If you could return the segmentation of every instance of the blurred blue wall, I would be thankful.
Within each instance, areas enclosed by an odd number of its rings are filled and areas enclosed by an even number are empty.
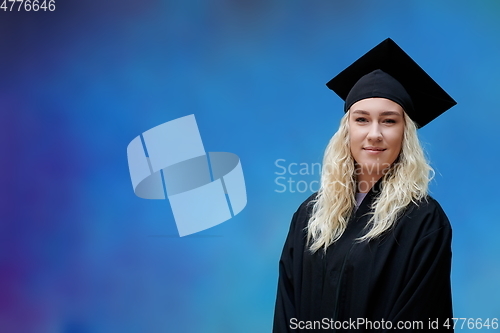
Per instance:
[[[459,104],[419,132],[437,175],[431,185],[432,193],[448,214],[454,228],[452,277],[455,317],[500,318],[500,221],[497,210],[500,116],[500,5],[498,1],[286,1],[282,0],[146,1],[117,0],[69,2],[57,1],[55,12],[0,12],[0,332],[217,332],[267,332],[271,330],[276,288],[278,260],[293,211],[316,188],[317,168],[305,175],[279,174],[292,163],[318,164],[329,139],[336,130],[342,111],[342,101],[324,86],[329,79],[380,41],[390,36],[456,99]],[[126,147],[133,138],[156,125],[194,112],[207,151],[228,151],[240,156],[248,191],[248,204],[244,211],[226,223],[189,237],[179,238],[168,201],[140,199],[134,195],[128,171]],[[301,168],[291,165],[294,173]]]

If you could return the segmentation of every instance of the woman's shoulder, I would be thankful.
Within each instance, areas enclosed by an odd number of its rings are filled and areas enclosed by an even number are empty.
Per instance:
[[[426,195],[425,197],[416,202],[414,202],[412,206],[413,206],[415,210],[422,213],[437,214],[443,215],[446,216],[446,215],[443,209],[437,200],[430,195]]]
[[[291,229],[302,230],[306,227],[312,213],[312,211],[318,193],[315,192],[302,202],[297,209],[293,216],[291,223]]]
[[[316,192],[311,195],[305,200],[304,200],[298,208],[296,212],[296,214],[298,214],[302,217],[309,219],[312,213],[313,208],[316,202],[317,196],[318,196],[318,192]]]
[[[319,192],[315,192],[302,202],[297,211],[304,210],[309,210],[313,207],[317,197],[318,193]]]
[[[451,230],[451,225],[446,214],[438,201],[428,194],[427,196],[416,202],[413,202],[405,213],[403,217],[414,225],[427,230],[428,232],[432,232],[433,230],[446,229]]]

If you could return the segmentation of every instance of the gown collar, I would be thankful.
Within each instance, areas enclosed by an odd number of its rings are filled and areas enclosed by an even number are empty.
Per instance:
[[[366,195],[357,208],[355,215],[356,218],[360,217],[368,213],[372,210],[372,204],[375,199],[379,196],[382,189],[382,184],[384,177],[381,177],[372,187],[368,193]]]

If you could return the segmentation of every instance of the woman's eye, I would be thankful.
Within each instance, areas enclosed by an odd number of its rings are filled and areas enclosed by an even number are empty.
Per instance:
[[[384,121],[385,123],[389,123],[392,124],[397,122],[393,119],[385,119]]]
[[[359,117],[354,120],[357,122],[366,122],[367,120],[367,119],[363,117]]]

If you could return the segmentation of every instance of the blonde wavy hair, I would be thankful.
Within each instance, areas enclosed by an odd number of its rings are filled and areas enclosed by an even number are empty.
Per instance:
[[[307,229],[307,240],[310,245],[309,250],[314,253],[321,248],[325,249],[340,238],[345,230],[356,203],[355,196],[356,191],[355,162],[351,154],[349,138],[349,111],[341,120],[339,129],[331,139],[325,151],[321,179],[321,184],[316,199],[310,203],[314,205]],[[368,241],[379,236],[392,227],[398,218],[411,202],[418,204],[428,194],[428,184],[435,172],[430,166],[427,161],[417,135],[417,128],[414,122],[404,113],[405,124],[401,152],[396,160],[385,173],[384,178],[381,183],[380,193],[372,205],[371,217],[367,225],[368,232],[357,241]]]

